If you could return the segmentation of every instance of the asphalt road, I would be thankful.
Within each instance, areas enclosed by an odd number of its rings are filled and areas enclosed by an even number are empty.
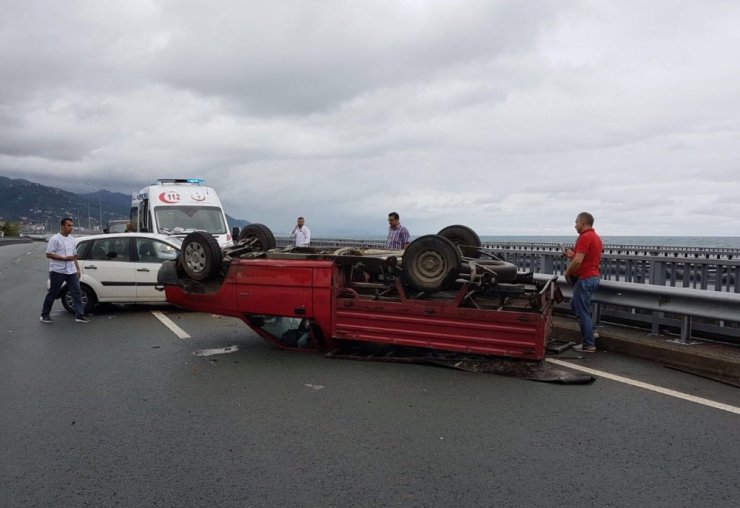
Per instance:
[[[0,246],[0,506],[666,506],[740,506],[740,415],[602,378],[588,386],[562,386],[432,367],[326,359],[319,354],[278,351],[257,337],[241,321],[181,311],[169,306],[109,306],[100,308],[88,324],[79,324],[56,302],[51,326],[38,321],[46,280],[45,243]],[[601,352],[575,363],[740,408],[740,390],[635,359]],[[162,312],[190,337],[179,338],[151,312]],[[231,353],[196,357],[195,352],[230,347]]]

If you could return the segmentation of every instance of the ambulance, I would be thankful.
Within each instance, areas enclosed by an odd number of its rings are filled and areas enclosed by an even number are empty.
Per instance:
[[[232,244],[232,239],[225,213],[215,189],[204,185],[204,178],[177,178],[167,179],[163,178],[133,194],[132,198],[130,218],[136,231],[162,234],[181,237],[195,231],[209,232],[218,242],[221,247]]]

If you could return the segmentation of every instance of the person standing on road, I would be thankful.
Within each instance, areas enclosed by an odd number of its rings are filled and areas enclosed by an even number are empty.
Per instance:
[[[305,221],[304,217],[297,217],[297,223],[290,235],[291,238],[295,238],[295,246],[299,247],[310,246],[310,241],[311,233],[309,228],[305,225]]]
[[[388,216],[389,227],[387,237],[386,248],[397,250],[404,249],[409,245],[410,239],[409,231],[400,223],[400,215],[396,212],[391,212]]]
[[[571,307],[578,320],[582,337],[582,344],[574,347],[575,350],[585,352],[595,352],[594,328],[591,313],[591,300],[598,288],[600,279],[600,269],[603,246],[601,239],[593,228],[594,218],[589,212],[580,212],[575,220],[575,228],[579,235],[574,249],[567,249],[563,254],[571,260],[564,275],[567,281],[573,284],[573,295],[571,301]]]
[[[43,324],[53,322],[50,316],[51,308],[61,289],[62,285],[66,282],[69,292],[73,299],[76,313],[76,322],[87,324],[88,320],[84,315],[84,309],[81,299],[79,279],[81,274],[76,253],[76,241],[71,235],[74,226],[71,218],[66,217],[61,220],[60,231],[49,239],[46,251],[46,257],[50,259],[49,266],[49,273],[50,287],[44,300],[40,320]]]

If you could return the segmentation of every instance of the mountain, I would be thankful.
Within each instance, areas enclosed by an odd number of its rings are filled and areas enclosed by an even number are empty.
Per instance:
[[[232,218],[227,212],[226,216],[229,228],[231,231],[234,227],[238,227],[240,231],[243,228],[247,225],[251,224],[251,222],[244,220]]]
[[[32,225],[50,230],[56,229],[61,218],[67,216],[72,218],[78,226],[95,228],[112,218],[128,217],[130,208],[130,197],[123,194],[104,191],[82,195],[22,179],[13,179],[0,176],[0,220],[20,223],[24,226]]]
[[[126,218],[130,216],[131,195],[114,192],[102,189],[92,193],[78,194],[22,179],[16,179],[0,176],[0,222],[18,222],[23,230],[36,230],[55,231],[58,227],[59,221],[64,217],[71,217],[77,225],[83,228],[97,229],[112,219]],[[227,216],[230,231],[234,226],[242,228],[250,222]]]

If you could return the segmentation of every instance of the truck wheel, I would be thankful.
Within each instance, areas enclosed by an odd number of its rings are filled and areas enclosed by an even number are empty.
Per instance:
[[[93,313],[92,312],[97,302],[96,296],[94,292],[89,286],[80,284],[81,300],[85,314]],[[65,286],[60,297],[63,306],[69,313],[76,314],[73,297],[69,292]]]
[[[252,243],[259,250],[266,251],[275,248],[276,242],[273,234],[269,228],[262,224],[249,224],[243,228],[239,236],[239,242],[246,241]]]
[[[406,249],[403,255],[402,262],[404,280],[416,289],[427,291],[435,291],[451,289],[461,270],[462,256],[460,249],[450,240],[438,235],[425,235],[414,240]]]
[[[479,250],[482,245],[480,238],[474,230],[464,225],[452,225],[444,228],[438,232],[438,235],[445,237],[460,247],[462,254],[466,257],[479,258],[481,254]]]
[[[181,257],[182,267],[187,275],[192,279],[201,282],[217,276],[220,271],[223,257],[222,251],[215,238],[207,232],[194,232],[187,235],[182,244],[182,252]]]

